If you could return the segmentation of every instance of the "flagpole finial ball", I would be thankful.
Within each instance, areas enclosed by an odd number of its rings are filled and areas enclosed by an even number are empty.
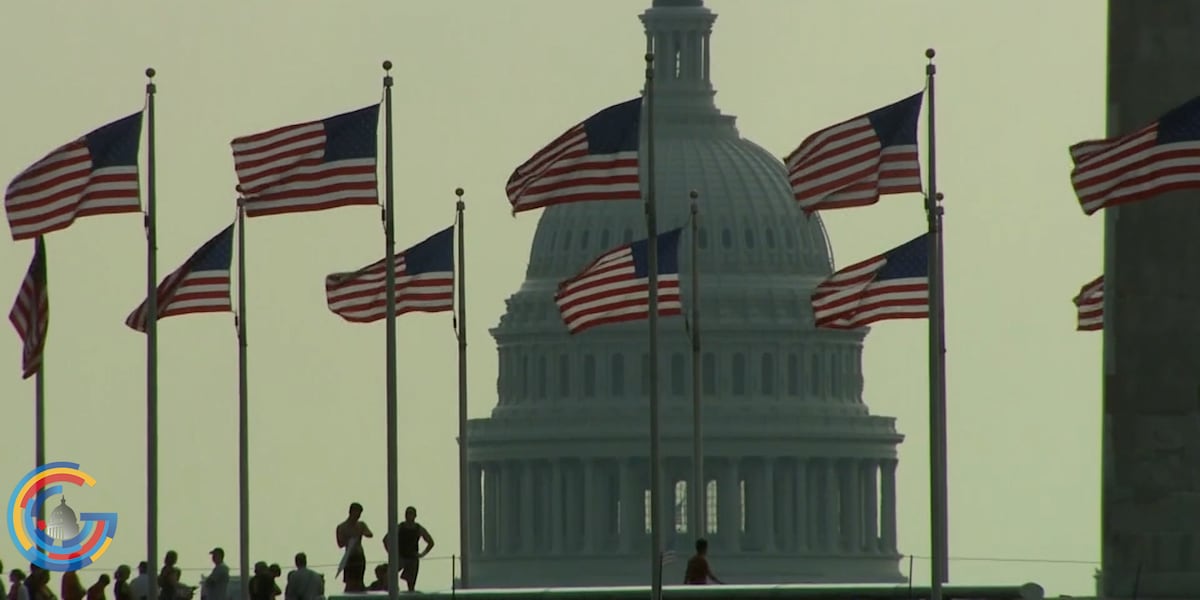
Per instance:
[[[459,187],[455,189],[455,195],[460,198],[464,195],[464,189],[460,187]]]
[[[935,197],[937,202],[941,202],[944,198],[944,194],[940,192],[938,192]]]
[[[644,56],[645,62],[649,64],[653,62],[654,58],[654,54],[652,53],[646,53]]]
[[[689,195],[689,197],[693,200],[697,199],[699,195],[697,190],[692,189],[694,190],[690,190]]]
[[[384,60],[382,64],[383,69],[386,70],[390,71],[392,67],[392,62],[389,60]]]
[[[151,78],[155,77],[156,73],[155,69],[153,68],[147,68],[145,71],[145,75],[149,78]]]
[[[933,48],[929,48],[925,51],[925,56],[929,59],[933,59],[936,54],[935,50]]]

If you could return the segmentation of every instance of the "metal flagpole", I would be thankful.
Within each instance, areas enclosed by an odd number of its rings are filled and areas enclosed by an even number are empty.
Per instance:
[[[156,579],[158,571],[156,567],[158,510],[158,450],[157,361],[157,324],[158,316],[156,258],[157,245],[155,208],[156,200],[154,101],[157,87],[152,80],[156,73],[153,68],[147,68],[145,74],[150,81],[146,84],[148,136],[147,201],[145,227],[147,235],[147,267],[146,280],[147,290],[146,313],[147,355],[147,556],[148,574]]]
[[[45,449],[45,397],[44,393],[45,349],[46,340],[42,339],[42,351],[38,368],[35,375],[35,468],[46,464]],[[38,236],[35,242],[35,251],[40,257],[42,268],[42,290],[38,290],[39,294],[48,293],[48,260],[43,236]],[[39,518],[44,518],[44,503],[39,503]],[[31,323],[36,323],[42,319],[43,315],[38,314],[35,319],[30,319]],[[40,308],[40,301],[36,305]]]
[[[942,228],[943,207],[940,203],[942,196],[937,192],[936,178],[934,79],[936,68],[932,60],[936,52],[931,48],[924,53],[929,61],[926,68],[927,81],[928,181],[926,200],[929,234],[929,333],[930,441],[931,533],[931,600],[942,600],[942,585],[948,582],[948,518],[946,418],[944,279]]]
[[[247,328],[246,318],[247,310],[246,293],[245,238],[244,234],[245,222],[244,200],[240,196],[237,201],[238,291],[238,309],[236,321],[239,349],[239,530],[239,543],[240,599],[249,600],[250,561],[249,540],[249,461],[248,430],[249,426],[248,411]]]
[[[470,559],[472,552],[470,547],[469,490],[467,415],[468,398],[467,379],[467,343],[465,289],[465,204],[463,200],[464,191],[461,187],[454,190],[457,197],[456,208],[456,219],[458,227],[456,283],[458,298],[458,308],[457,321],[459,402],[458,408],[459,478],[459,515],[460,525],[461,587],[469,588]]]
[[[697,200],[699,193],[692,189],[689,194],[691,201],[690,209],[691,221],[690,226],[691,248],[690,252],[691,266],[691,304],[690,327],[692,350],[693,435],[693,470],[692,485],[693,493],[689,494],[689,503],[694,507],[691,512],[691,522],[696,538],[703,537],[706,533],[706,509],[707,505],[706,488],[704,477],[704,460],[702,430],[701,375],[701,357],[698,267],[698,211]]]
[[[382,66],[386,73],[383,79],[385,110],[385,195],[384,218],[385,239],[386,331],[386,400],[387,438],[387,513],[388,591],[390,600],[397,600],[399,596],[398,581],[397,527],[399,519],[398,510],[398,475],[397,422],[398,416],[397,399],[395,299],[394,213],[392,115],[392,92],[393,79],[390,73],[392,62],[385,60]]]
[[[652,600],[662,600],[662,497],[659,428],[658,340],[658,263],[655,194],[653,110],[654,53],[646,53],[645,58],[646,65],[645,80],[645,97],[642,114],[646,124],[647,138],[645,168],[641,175],[646,178],[645,210],[647,230],[648,294],[649,353],[648,378],[649,389],[650,459],[650,519],[652,555]]]

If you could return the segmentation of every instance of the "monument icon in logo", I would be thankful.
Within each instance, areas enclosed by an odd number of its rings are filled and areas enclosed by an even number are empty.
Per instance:
[[[62,484],[69,483],[79,487],[94,487],[96,480],[79,469],[79,463],[53,462],[39,467],[27,474],[13,490],[8,506],[7,521],[11,539],[22,556],[32,564],[47,570],[62,572],[79,570],[91,564],[101,557],[111,544],[117,528],[117,513],[76,513],[67,503]],[[59,503],[50,512],[46,520],[41,519],[47,500],[59,495]]]

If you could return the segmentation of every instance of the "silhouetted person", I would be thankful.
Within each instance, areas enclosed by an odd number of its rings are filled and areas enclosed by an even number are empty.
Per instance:
[[[115,582],[113,586],[114,600],[133,600],[133,596],[129,580],[132,571],[128,565],[120,565],[114,573]]]
[[[150,592],[152,585],[151,575],[148,572],[148,565],[146,561],[141,561],[138,565],[138,574],[129,584],[130,590],[133,596],[133,600],[153,600]]]
[[[282,576],[282,570],[279,564],[273,564],[270,565],[268,570],[272,578],[272,599],[276,598],[283,593],[278,584],[278,578]]]
[[[211,572],[203,581],[202,597],[206,600],[228,600],[228,594],[230,577],[228,566],[224,563],[225,553],[222,548],[218,547],[212,549],[209,553],[214,566]]]
[[[272,600],[274,593],[274,582],[267,563],[260,561],[255,563],[253,568],[254,574],[249,583],[250,600]]]
[[[388,563],[383,563],[376,566],[374,570],[375,579],[368,587],[368,591],[387,591],[388,589],[387,579]]]
[[[397,551],[399,559],[399,576],[406,582],[408,591],[415,591],[415,585],[419,572],[420,559],[426,556],[434,546],[434,541],[426,529],[416,522],[417,511],[414,507],[410,506],[405,509],[405,521],[397,525]],[[422,539],[426,544],[424,551],[419,550],[419,543]],[[385,548],[390,548],[387,538],[385,535]]]
[[[111,581],[110,577],[106,574],[102,574],[94,584],[87,589],[86,596],[86,600],[106,600],[106,590]]]
[[[358,592],[365,591],[365,584],[364,579],[366,567],[366,559],[362,543],[362,538],[372,538],[373,534],[368,526],[360,520],[363,510],[362,504],[355,502],[350,505],[348,512],[348,518],[337,526],[335,533],[338,547],[346,549],[346,553],[344,557],[343,576],[346,592]]]
[[[67,571],[62,574],[60,585],[61,596],[62,600],[85,600],[87,591],[81,583],[77,571]]]
[[[712,572],[707,557],[708,544],[706,539],[701,538],[696,541],[695,545],[696,553],[688,560],[685,571],[684,584],[689,585],[706,585],[710,580],[717,583],[723,583]]]
[[[7,600],[31,600],[28,589],[25,584],[26,576],[20,569],[13,569],[9,574],[10,588],[7,595]]]
[[[285,600],[319,600],[324,597],[324,582],[323,575],[307,568],[307,556],[303,553],[297,553],[294,560],[296,569],[288,573],[285,589]]]

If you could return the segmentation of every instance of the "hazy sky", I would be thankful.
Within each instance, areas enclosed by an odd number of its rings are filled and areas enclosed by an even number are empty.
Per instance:
[[[1105,3],[1092,1],[992,1],[708,0],[716,13],[712,71],[720,109],[738,117],[739,132],[781,157],[817,129],[921,90],[926,46],[938,50],[939,187],[946,195],[950,528],[951,574],[954,583],[1042,583],[1049,593],[1089,593],[1099,553],[1100,334],[1074,332],[1073,295],[1102,269],[1102,219],[1083,216],[1069,186],[1068,144],[1104,133]],[[471,416],[486,416],[495,403],[496,351],[488,332],[522,280],[537,213],[511,218],[503,187],[510,171],[541,145],[597,109],[636,94],[642,84],[644,39],[638,16],[651,0],[361,1],[210,0],[206,2],[6,3],[0,10],[0,48],[5,94],[0,119],[0,176],[5,182],[52,148],[143,105],[144,68],[158,69],[157,124],[159,277],[164,276],[234,218],[231,138],[358,108],[380,100],[382,59],[394,61],[398,248],[403,248],[452,223],[454,187],[467,190]],[[358,207],[250,220],[247,229],[251,406],[252,558],[290,566],[292,553],[304,549],[316,566],[337,564],[333,528],[353,499],[366,505],[365,520],[379,532],[386,528],[383,326],[346,324],[325,308],[323,276],[378,260],[384,249],[378,209]],[[99,482],[93,490],[67,493],[76,510],[120,512],[115,543],[92,572],[139,561],[145,552],[145,337],[123,326],[124,316],[145,298],[145,242],[138,214],[90,218],[48,237],[51,322],[46,361],[48,459],[76,461]],[[189,583],[207,569],[209,548],[221,544],[237,565],[237,368],[232,315],[174,317],[160,322],[160,550],[177,549]],[[450,315],[406,315],[398,321],[401,392],[401,495],[437,539],[436,558],[457,552],[456,357]],[[865,398],[874,413],[895,416],[904,435],[899,475],[899,546],[905,554],[929,555],[926,321],[882,322],[866,338]],[[871,207],[824,213],[839,268],[920,234],[925,223],[920,196],[905,194]],[[4,422],[0,480],[3,496],[33,464],[33,382],[19,377],[20,343],[7,325],[0,360]],[[0,299],[6,312],[32,254],[32,242],[0,244]],[[420,581],[424,590],[449,587],[449,560],[430,560]],[[927,560],[913,564],[918,585],[928,580]],[[11,566],[19,555],[5,542],[0,557]],[[382,546],[371,544],[368,560],[383,558]]]

